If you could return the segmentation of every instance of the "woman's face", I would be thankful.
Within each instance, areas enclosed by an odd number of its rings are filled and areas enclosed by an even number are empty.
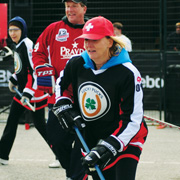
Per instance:
[[[91,40],[85,39],[84,44],[86,50],[89,56],[95,63],[97,67],[97,69],[98,69],[110,59],[110,55],[109,50],[112,46],[113,44],[113,40],[111,38],[107,38],[105,37],[99,40]]]
[[[9,36],[11,37],[12,41],[16,43],[17,45],[21,37],[22,32],[20,28],[16,26],[13,25],[9,27]]]

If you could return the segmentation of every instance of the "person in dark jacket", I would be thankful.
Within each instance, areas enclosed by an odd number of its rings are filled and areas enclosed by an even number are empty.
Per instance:
[[[167,38],[167,50],[172,51],[180,51],[180,22],[178,22],[177,24],[176,22],[175,29],[176,27],[176,31],[170,33]]]
[[[9,80],[9,87],[10,91],[15,93],[14,86],[19,90],[22,94],[21,98],[17,93],[14,97],[12,101],[10,111],[4,131],[0,140],[0,164],[4,165],[8,165],[9,155],[11,150],[14,142],[17,130],[19,120],[24,111],[27,109],[31,112],[34,122],[35,127],[47,143],[46,126],[45,117],[44,113],[44,109],[47,105],[48,94],[44,94],[44,91],[37,90],[37,86],[35,82],[35,74],[33,70],[32,55],[33,46],[33,42],[27,37],[27,27],[26,23],[23,18],[17,16],[10,20],[8,25],[9,27],[9,35],[12,41],[15,45],[14,54],[14,68],[15,72],[12,75]],[[28,104],[35,108],[35,112],[32,111]]]

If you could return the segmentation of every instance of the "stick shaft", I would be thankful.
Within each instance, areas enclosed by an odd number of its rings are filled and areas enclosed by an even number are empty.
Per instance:
[[[79,130],[75,125],[74,128],[78,137],[82,144],[87,153],[91,152],[90,151],[86,143]],[[95,165],[95,168],[101,180],[105,180],[105,179],[98,165]]]

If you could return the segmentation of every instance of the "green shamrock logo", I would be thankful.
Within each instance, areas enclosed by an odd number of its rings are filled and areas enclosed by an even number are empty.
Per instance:
[[[88,98],[86,101],[85,107],[90,110],[92,110],[96,109],[95,105],[96,103],[94,99],[92,99]]]

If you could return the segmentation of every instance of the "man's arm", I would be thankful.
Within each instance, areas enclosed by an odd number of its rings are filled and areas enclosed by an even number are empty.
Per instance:
[[[39,37],[34,47],[34,49],[32,54],[32,58],[33,64],[37,78],[37,87],[38,89],[48,93],[51,94],[55,93],[54,92],[55,82],[55,71],[54,67],[50,64],[49,58],[50,54],[49,49],[49,27],[51,26],[48,26]]]
[[[49,64],[48,54],[49,56],[48,48],[49,50],[48,40],[49,36],[48,35],[48,29],[45,29],[43,33],[38,37],[40,38],[38,38],[33,50],[32,55],[32,59],[34,67],[33,67],[35,70],[36,66],[37,66],[47,63]]]

